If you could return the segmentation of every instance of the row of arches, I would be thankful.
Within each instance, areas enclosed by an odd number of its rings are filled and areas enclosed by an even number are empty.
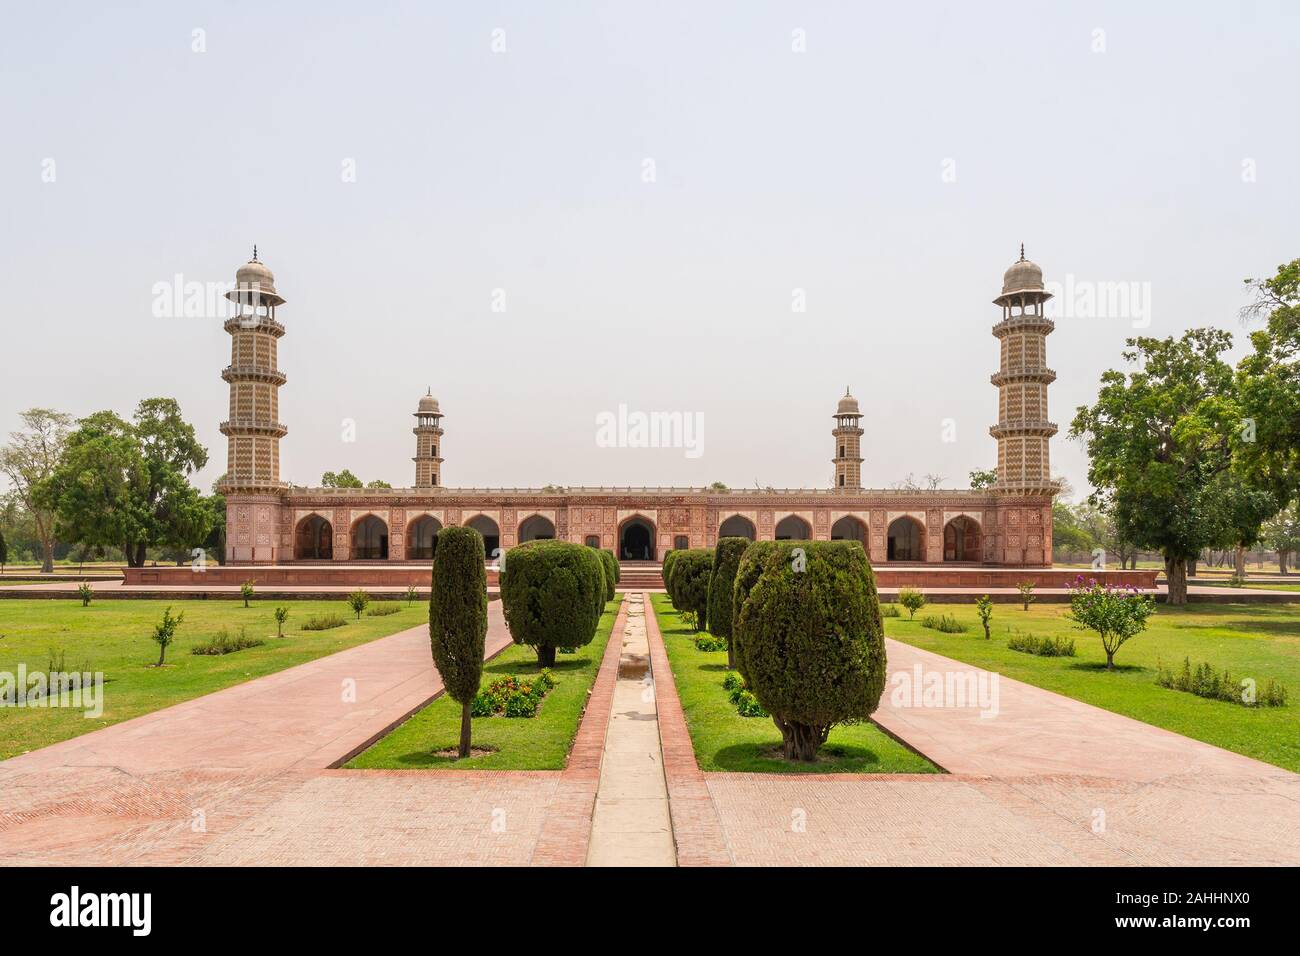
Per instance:
[[[901,516],[890,523],[887,533],[886,560],[904,562],[925,560],[925,529],[921,522],[912,516]],[[980,561],[982,534],[978,522],[966,516],[958,516],[946,523],[943,533],[943,561]],[[388,525],[379,517],[370,513],[353,524],[350,535],[350,558],[357,560],[386,560],[389,556]],[[330,560],[333,556],[333,529],[330,522],[315,513],[304,518],[296,528],[294,554],[297,560]],[[653,560],[657,557],[655,526],[645,517],[635,516],[625,520],[619,529],[619,557],[623,560]],[[414,520],[407,528],[406,559],[432,560],[436,547],[436,537],[443,524],[428,514]],[[531,515],[519,525],[518,542],[556,538],[554,522],[541,515]],[[867,525],[854,516],[843,516],[831,526],[831,540],[856,540],[867,546]],[[775,540],[811,540],[812,530],[806,519],[790,514],[775,525]],[[465,523],[483,536],[488,557],[500,549],[500,531],[496,521],[480,513]],[[752,521],[743,515],[731,515],[719,525],[719,536],[757,540],[757,531]],[[586,543],[599,547],[599,538],[591,535]]]
[[[368,514],[357,520],[350,530],[350,558],[357,560],[386,560],[389,556],[389,536],[387,524],[379,516]],[[303,519],[296,530],[294,553],[297,560],[329,560],[333,558],[333,528],[330,522],[319,515],[312,514]],[[423,515],[409,525],[406,532],[407,541],[406,558],[414,560],[431,560],[435,554],[437,534],[443,526],[434,516]],[[553,539],[556,533],[554,524],[543,515],[533,515],[520,524],[519,542],[543,539]],[[500,548],[500,532],[496,521],[480,513],[465,523],[483,536],[487,554],[491,556]]]

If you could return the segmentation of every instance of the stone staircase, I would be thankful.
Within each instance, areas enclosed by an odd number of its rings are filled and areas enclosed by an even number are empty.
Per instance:
[[[662,567],[660,563],[651,561],[633,561],[625,560],[620,562],[620,580],[617,587],[621,590],[663,589]]]

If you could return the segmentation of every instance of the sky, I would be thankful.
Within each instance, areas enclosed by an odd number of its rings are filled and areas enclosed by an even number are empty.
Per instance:
[[[267,3],[7,4],[0,42],[0,261],[8,297],[0,381],[0,436],[31,406],[127,414],[146,396],[175,396],[212,458],[194,480],[206,489],[224,470],[227,387],[218,376],[230,357],[218,292],[257,245],[282,294],[282,478],[310,486],[338,468],[403,487],[414,483],[414,406],[430,388],[445,412],[443,484],[464,487],[705,485],[823,487],[832,483],[832,412],[847,385],[863,406],[863,485],[885,488],[913,473],[965,488],[969,471],[993,466],[998,309],[991,302],[1022,243],[1058,293],[1057,329],[1049,338],[1054,472],[1086,491],[1086,454],[1067,426],[1132,335],[1166,336],[1206,324],[1229,329],[1244,347],[1245,278],[1265,276],[1300,253],[1300,129],[1293,120],[1300,7],[1293,3],[535,3]],[[602,439],[598,422],[627,413],[683,412],[697,428],[691,447],[642,448]],[[172,290],[190,283],[217,294],[176,310]]]

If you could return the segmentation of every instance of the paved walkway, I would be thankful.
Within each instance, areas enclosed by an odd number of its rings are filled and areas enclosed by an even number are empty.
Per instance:
[[[674,866],[676,861],[646,628],[645,595],[637,592],[624,598],[628,607],[610,718],[605,741],[587,860],[589,866]]]

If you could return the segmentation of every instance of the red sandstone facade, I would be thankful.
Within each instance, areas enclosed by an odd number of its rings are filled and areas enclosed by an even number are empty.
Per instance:
[[[417,410],[416,487],[407,489],[335,489],[294,487],[279,480],[278,441],[288,429],[279,423],[276,394],[285,377],[276,368],[276,345],[284,330],[274,312],[285,300],[275,291],[273,274],[255,258],[237,273],[239,291],[231,296],[242,312],[225,324],[234,341],[232,365],[223,373],[231,388],[231,419],[222,426],[230,441],[229,470],[222,487],[227,499],[227,560],[231,565],[428,564],[435,530],[448,525],[470,525],[483,533],[490,553],[542,536],[607,547],[626,560],[659,560],[667,550],[713,545],[721,534],[759,539],[860,539],[876,566],[1049,567],[1052,559],[1051,504],[1056,488],[1049,473],[1048,440],[1056,427],[1046,420],[1046,387],[1055,375],[1045,366],[1045,339],[1053,324],[1041,315],[1046,294],[1039,268],[1026,260],[1022,258],[1008,270],[997,303],[1004,315],[993,331],[1001,346],[1001,366],[992,383],[999,388],[998,423],[991,431],[999,444],[996,485],[981,491],[868,490],[861,487],[860,413],[856,400],[846,393],[833,417],[835,488],[725,492],[692,488],[461,489],[441,486],[442,412],[432,396],[423,397]]]

